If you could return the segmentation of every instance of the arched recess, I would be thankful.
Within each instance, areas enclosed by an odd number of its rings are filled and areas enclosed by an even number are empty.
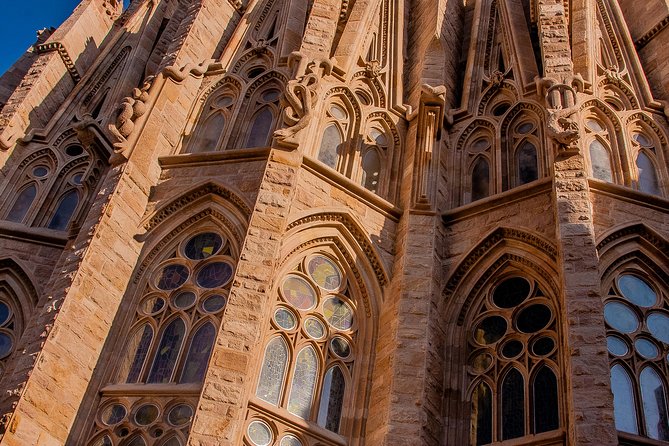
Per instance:
[[[669,440],[667,412],[667,398],[669,386],[669,374],[666,368],[666,358],[669,353],[666,326],[669,320],[666,310],[669,299],[669,242],[652,228],[642,223],[636,223],[615,228],[599,238],[598,248],[602,285],[601,292],[604,303],[604,319],[606,323],[608,357],[611,368],[611,389],[613,394],[615,423],[620,436],[631,442],[638,438],[640,443],[644,442],[641,438],[663,441]]]
[[[497,162],[499,158],[497,130],[495,123],[483,118],[471,121],[460,134],[457,140],[457,150],[453,153],[456,175],[461,180],[455,182],[452,187],[453,193],[453,199],[456,206],[466,204],[491,195],[498,192],[497,181]],[[487,188],[475,187],[474,171],[478,160],[484,158],[488,165]],[[487,194],[474,194],[475,189],[479,191],[487,189]]]
[[[630,161],[629,169],[633,187],[646,193],[661,196],[666,196],[668,191],[668,176],[666,168],[665,156],[667,145],[667,137],[665,132],[658,126],[653,118],[642,112],[638,112],[628,117],[626,121],[626,129],[629,140],[630,153],[629,157]]]
[[[25,271],[14,259],[6,258],[0,260],[0,380],[3,376],[11,374],[13,369],[12,354],[22,345],[21,338],[34,315],[38,300],[38,293],[30,277]]]
[[[364,423],[360,422],[369,413],[370,385],[382,289],[388,281],[385,271],[369,240],[353,217],[346,213],[304,214],[289,224],[280,249],[280,261],[272,281],[272,304],[265,310],[262,343],[266,353],[257,359],[259,373],[253,381],[255,391],[249,402],[247,425],[255,422],[270,423],[281,437],[288,429],[301,437],[308,438],[310,443],[317,440],[321,429],[329,430],[340,443],[355,444],[364,434]],[[271,375],[264,371],[285,369],[284,382],[281,390],[273,381],[265,379]],[[306,385],[298,387],[301,397],[295,401],[295,378],[298,374]],[[276,339],[284,339],[286,351],[280,348],[278,357],[274,352],[281,343]],[[342,308],[332,313],[333,301]]]
[[[105,417],[114,415],[129,428],[128,435],[151,435],[154,424],[140,422],[135,415],[150,404],[156,410],[184,421],[164,423],[160,426],[166,437],[181,435],[181,426],[188,426],[195,412],[217,334],[222,323],[250,212],[245,202],[234,193],[212,182],[199,185],[155,210],[145,222],[146,233],[136,237],[145,243],[120,306],[128,310],[118,313],[112,325],[108,345],[98,361],[107,366],[98,368],[90,387],[89,394],[94,395],[92,411],[81,414],[81,433],[77,443],[90,445],[106,434],[116,442],[118,436],[113,427],[118,422],[105,422]],[[155,392],[159,388],[169,388],[168,392]]]
[[[373,112],[368,116],[362,137],[360,149],[356,154],[356,164],[353,170],[352,179],[367,189],[386,199],[391,199],[395,196],[398,185],[399,153],[401,153],[401,139],[394,123],[385,112]]]
[[[346,176],[352,178],[355,169],[357,170],[359,162],[358,148],[361,141],[356,137],[362,124],[361,119],[362,115],[359,100],[347,87],[335,87],[327,92],[323,101],[322,118],[318,125],[312,156],[324,164]]]
[[[560,318],[561,308],[557,279],[557,248],[541,236],[528,231],[501,227],[493,231],[463,255],[448,277],[439,309],[446,341],[443,353],[445,380],[444,397],[445,437],[453,439],[455,444],[487,444],[488,439],[492,442],[530,436],[537,433],[559,441],[564,436],[566,421],[563,417],[565,404],[560,395],[564,394],[564,366],[561,353],[562,338]],[[507,372],[512,370],[521,378],[523,418],[505,433],[502,428],[509,411],[516,413],[514,407],[504,405]],[[532,401],[538,393],[548,392],[555,403],[550,409],[553,416],[552,422],[543,424]],[[495,335],[488,327],[497,324],[504,328]],[[524,325],[528,321],[544,318],[540,325]],[[542,349],[536,343],[540,339],[549,346]],[[543,314],[536,318],[528,316],[536,311]],[[553,377],[557,382],[557,394],[552,387]],[[488,387],[478,388],[482,382]],[[471,426],[483,428],[469,430]],[[485,392],[492,392],[489,398]]]

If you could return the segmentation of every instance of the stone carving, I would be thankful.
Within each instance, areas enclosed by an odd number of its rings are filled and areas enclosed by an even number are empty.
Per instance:
[[[108,129],[116,140],[114,144],[115,149],[115,153],[112,157],[111,164],[116,164],[126,157],[122,154],[128,138],[133,132],[135,128],[135,123],[139,118],[145,114],[147,109],[146,104],[149,99],[149,91],[156,77],[150,76],[144,82],[141,88],[137,88],[133,89],[131,96],[124,98],[117,110],[115,122],[109,125]]]
[[[578,152],[579,128],[578,122],[574,119],[578,110],[570,109],[561,110],[549,110],[549,115],[547,123],[548,135],[558,143],[560,152]]]
[[[579,112],[577,93],[584,90],[584,81],[580,75],[575,75],[570,79],[560,82],[552,78],[537,79],[537,90],[544,93],[548,111],[547,130],[548,136],[555,141],[557,149],[556,156],[571,156],[579,153],[580,127],[578,118]]]
[[[274,137],[280,146],[296,148],[299,143],[297,135],[300,131],[307,127],[313,115],[313,110],[318,99],[317,91],[320,79],[332,72],[333,63],[329,60],[320,59],[309,61],[299,52],[293,52],[289,58],[289,64],[295,71],[295,77],[287,83],[285,92],[281,99],[281,105],[283,109],[282,117],[285,127],[276,131]]]
[[[377,78],[380,74],[381,68],[380,62],[376,60],[372,60],[365,63],[365,76],[368,78],[373,79]]]

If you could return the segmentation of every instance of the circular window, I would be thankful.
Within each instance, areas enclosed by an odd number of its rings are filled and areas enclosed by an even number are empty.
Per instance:
[[[323,307],[323,313],[328,323],[338,330],[349,330],[353,325],[353,311],[349,305],[342,300],[336,297],[331,297],[324,302]]]
[[[633,311],[626,305],[619,302],[610,302],[605,305],[604,316],[607,323],[613,328],[624,333],[633,333],[639,328],[639,320]]]
[[[250,423],[247,429],[247,434],[250,441],[256,446],[268,446],[272,443],[273,437],[272,431],[268,425],[264,422],[255,420]]]
[[[552,338],[548,337],[541,337],[534,342],[532,346],[532,353],[538,356],[546,356],[553,352],[555,348],[555,342]]]
[[[624,356],[628,354],[629,350],[627,344],[620,338],[616,336],[607,336],[607,348],[610,353],[616,356]]]
[[[669,345],[669,317],[665,314],[656,312],[649,315],[647,319],[647,325],[650,332],[654,338]]]
[[[165,304],[165,300],[161,297],[155,296],[151,296],[143,301],[140,306],[140,312],[146,315],[154,315],[160,312],[164,308]]]
[[[186,424],[190,422],[193,416],[193,409],[189,405],[183,404],[178,404],[170,410],[167,418],[169,423],[173,426],[181,426]]]
[[[11,316],[11,311],[9,307],[6,303],[2,302],[0,302],[0,325],[3,325],[7,323]]]
[[[226,284],[231,280],[233,272],[233,266],[226,262],[214,262],[208,264],[199,271],[197,275],[197,284],[205,288],[215,288],[220,287]]]
[[[130,430],[125,426],[120,426],[114,431],[115,435],[121,438],[123,438],[130,434]]]
[[[249,79],[254,78],[258,76],[264,72],[264,69],[261,67],[255,67],[257,68],[253,68],[248,71],[247,76]]]
[[[523,343],[517,340],[510,340],[503,345],[501,352],[504,357],[508,359],[511,359],[515,358],[521,354],[523,350]]]
[[[296,437],[292,435],[286,435],[281,439],[280,446],[302,446],[302,442]]]
[[[43,166],[38,166],[34,168],[32,172],[33,176],[37,177],[38,178],[42,178],[49,174],[49,170],[47,167]]]
[[[521,332],[528,333],[534,333],[546,327],[549,323],[552,316],[552,312],[547,306],[540,304],[535,304],[527,307],[520,311],[519,316],[518,314],[516,325]]]
[[[175,307],[180,309],[184,309],[188,308],[194,304],[196,300],[196,295],[192,292],[183,292],[178,294],[174,297],[172,302]]]
[[[318,286],[329,291],[337,290],[341,286],[342,276],[340,271],[333,261],[322,255],[318,255],[311,258],[308,263],[307,269],[310,276]]]
[[[233,104],[234,100],[234,98],[230,96],[221,96],[215,100],[214,107],[219,108],[225,108]]]
[[[508,103],[503,103],[498,105],[493,108],[492,112],[494,116],[501,116],[506,113],[510,106]]]
[[[651,341],[643,338],[640,338],[635,341],[635,348],[638,353],[643,357],[647,359],[652,359],[656,358],[659,354],[659,350],[657,346]]]
[[[506,309],[515,307],[527,299],[530,292],[530,285],[528,281],[519,277],[515,277],[506,280],[496,287],[493,294],[493,301],[496,306]]]
[[[189,258],[193,260],[202,260],[214,255],[219,251],[223,244],[223,240],[221,236],[215,233],[211,233],[210,232],[196,235],[187,242],[184,249],[184,254]]]
[[[113,445],[112,441],[108,435],[103,435],[95,440],[91,445],[92,446],[113,446]]]
[[[293,330],[297,324],[297,320],[294,314],[289,310],[285,308],[281,307],[275,311],[274,318],[275,323],[281,328],[285,330]]]
[[[490,141],[486,138],[479,138],[472,144],[471,149],[474,152],[480,152],[486,150],[490,145]]]
[[[313,317],[310,317],[304,320],[304,328],[306,332],[311,338],[316,339],[321,339],[325,336],[326,332],[324,325],[317,319]]]
[[[160,276],[156,285],[159,289],[169,291],[178,288],[186,282],[189,276],[189,272],[186,266],[179,264],[170,264],[172,265],[165,266],[160,273]]]
[[[155,421],[158,417],[159,413],[158,407],[152,404],[147,404],[140,407],[137,411],[135,415],[135,421],[138,425],[143,426],[149,425]]]
[[[72,178],[72,183],[75,185],[80,185],[82,184],[83,174],[80,173],[75,175]]]
[[[645,281],[634,275],[628,274],[623,274],[618,280],[618,285],[624,297],[631,302],[642,307],[651,307],[657,303],[657,295]]]
[[[227,300],[224,296],[218,295],[213,295],[206,298],[203,303],[202,307],[204,311],[209,313],[213,313],[217,312],[221,310],[226,306]]]
[[[127,414],[127,410],[123,405],[119,404],[111,404],[105,408],[102,412],[101,417],[101,421],[106,425],[111,426],[117,424],[123,420]]]
[[[316,292],[312,286],[304,279],[302,277],[289,275],[284,281],[282,287],[282,293],[287,302],[299,309],[304,310],[308,310],[315,306],[316,302]]]
[[[332,104],[330,108],[330,114],[334,117],[339,120],[345,120],[347,116],[346,112],[341,106],[334,104]]]
[[[472,358],[471,364],[472,370],[476,373],[483,373],[489,369],[493,361],[493,359],[491,355],[487,353],[480,353]]]
[[[633,135],[633,139],[638,143],[643,146],[647,147],[652,145],[652,143],[645,135],[638,133],[637,133]]]
[[[2,358],[8,355],[12,350],[12,348],[13,344],[12,339],[8,334],[4,333],[0,333],[0,358]]]
[[[507,321],[503,318],[499,316],[490,316],[481,321],[476,328],[474,335],[475,341],[483,345],[490,345],[500,340],[505,334],[507,330]]]
[[[262,100],[266,102],[273,102],[277,101],[280,97],[281,94],[279,90],[274,89],[270,89],[262,94]]]
[[[586,126],[591,130],[595,132],[600,132],[605,130],[605,128],[597,121],[591,119],[586,121]]]
[[[160,427],[156,427],[150,431],[150,435],[154,438],[158,438],[164,434],[164,430]]]
[[[82,147],[78,145],[73,145],[68,147],[64,150],[67,155],[72,157],[81,155],[84,151]]]
[[[351,348],[349,342],[341,336],[335,336],[331,342],[331,348],[334,354],[340,358],[344,359],[349,357],[351,353]]]
[[[533,129],[534,127],[532,123],[527,122],[518,126],[516,130],[519,134],[526,134],[530,133]]]

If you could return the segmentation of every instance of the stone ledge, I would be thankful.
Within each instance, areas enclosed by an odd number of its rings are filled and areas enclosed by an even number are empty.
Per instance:
[[[240,162],[243,161],[248,161],[267,160],[271,151],[267,146],[262,148],[242,149],[184,154],[172,155],[158,158],[159,166],[164,169],[210,165]]]
[[[8,221],[0,221],[0,238],[14,239],[19,241],[60,248],[64,248],[68,241],[68,233],[41,227],[29,227],[22,224]]]
[[[589,178],[588,181],[591,192],[597,193],[648,208],[666,213],[669,213],[669,201],[665,198],[643,192],[623,186]]]

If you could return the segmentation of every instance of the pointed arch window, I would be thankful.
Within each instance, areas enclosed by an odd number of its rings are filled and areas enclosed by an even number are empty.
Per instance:
[[[281,91],[279,86],[272,82],[269,82],[254,92],[248,102],[246,114],[249,123],[246,128],[245,134],[241,135],[240,148],[267,147],[271,142],[272,132],[276,125],[276,121],[279,114],[279,100],[281,96]]]
[[[613,183],[615,180],[612,161],[611,136],[605,125],[598,118],[590,117],[585,120],[586,139],[588,146],[588,150],[590,169],[590,175],[594,178],[603,181]]]
[[[342,149],[341,148],[343,141],[342,133],[336,124],[330,124],[324,131],[318,154],[318,160],[331,168],[336,169],[338,164],[339,155]]]
[[[631,268],[622,271],[616,276],[610,285],[604,308],[604,316],[607,327],[607,346],[611,363],[611,387],[614,397],[614,411],[616,426],[619,431],[663,441],[669,441],[669,415],[667,403],[667,358],[669,358],[669,312],[667,312],[667,291],[640,269]]]
[[[503,158],[508,157],[508,163],[513,164],[508,169],[508,174],[509,178],[502,178],[505,191],[507,187],[515,187],[530,183],[537,180],[541,175],[539,159],[539,151],[541,138],[539,133],[540,129],[534,120],[524,114],[518,118],[514,119],[507,130],[508,134],[507,143],[511,145],[508,155],[503,153]]]
[[[488,197],[490,194],[490,169],[488,160],[485,157],[479,156],[473,166],[471,177],[471,201],[473,202]]]
[[[471,384],[470,389],[471,412],[470,431],[470,444],[476,446],[514,439],[560,429],[560,410],[558,373],[559,367],[557,314],[552,300],[548,299],[538,283],[519,275],[506,277],[491,288],[471,324],[469,335],[470,350],[468,372]]]
[[[249,148],[252,147],[261,147],[269,145],[270,134],[274,121],[274,115],[271,108],[266,105],[261,108],[253,117],[249,133],[245,147]]]
[[[341,264],[333,257],[324,253],[315,253],[302,258],[296,268],[285,275],[280,282],[265,353],[256,388],[257,401],[252,404],[264,407],[263,411],[277,412],[278,417],[274,422],[281,423],[281,417],[286,417],[305,420],[307,425],[318,426],[340,434],[346,406],[348,383],[355,367],[356,338],[359,324],[351,294],[352,290]],[[259,444],[253,440],[254,432],[246,432],[251,444]]]
[[[188,153],[199,153],[220,150],[224,146],[227,133],[227,125],[231,120],[234,108],[237,102],[238,93],[232,85],[226,84],[215,91],[211,93],[204,106],[200,116],[199,121],[193,132],[193,138],[188,145]]]
[[[381,160],[378,151],[374,148],[369,148],[363,157],[362,170],[363,170],[362,185],[367,189],[375,193],[377,193],[379,186],[381,167]]]
[[[40,195],[42,195],[44,190],[48,190],[48,185],[52,181],[55,161],[52,158],[52,154],[48,153],[39,157],[18,171],[16,175],[10,180],[12,185],[16,185],[15,192],[9,194],[15,197],[13,201],[9,201],[10,207],[6,208],[5,219],[13,222],[30,224],[34,216],[30,216],[36,212],[34,208],[38,206]],[[34,153],[28,156],[34,156]]]
[[[20,192],[16,198],[7,216],[7,220],[15,222],[22,222],[30,209],[37,195],[37,188],[35,183],[31,183]]]
[[[347,156],[345,144],[350,126],[350,120],[349,113],[344,105],[338,102],[332,102],[327,109],[325,119],[325,124],[320,143],[317,155],[317,159],[332,169],[336,169],[342,172],[346,169],[346,162]]]
[[[116,444],[128,438],[154,438],[154,429],[160,429],[162,438],[171,438],[167,443],[184,444],[182,436],[189,428],[197,401],[192,391],[203,383],[225,306],[235,266],[232,244],[216,227],[183,236],[163,256],[163,261],[147,271],[139,283],[143,286],[135,304],[134,319],[126,339],[122,339],[122,352],[108,380],[115,383],[109,390],[105,387],[101,389],[102,398],[88,445],[97,445],[96,441],[107,436]],[[169,396],[155,396],[151,388],[164,389],[167,385],[170,389]],[[118,424],[124,425],[124,435],[119,436]]]
[[[634,133],[633,140],[639,148],[636,159],[636,165],[638,177],[638,189],[644,192],[655,195],[661,195],[661,191],[656,164],[653,160],[657,153],[653,139],[648,136],[644,133]]]
[[[70,189],[62,196],[48,225],[48,229],[60,230],[62,231],[67,229],[72,218],[78,206],[80,197],[79,196],[79,192],[75,189]]]

